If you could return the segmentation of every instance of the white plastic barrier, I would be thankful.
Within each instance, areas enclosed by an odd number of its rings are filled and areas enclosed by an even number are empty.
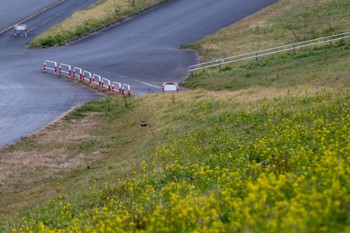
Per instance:
[[[52,70],[56,75],[57,73],[57,62],[48,60],[45,60],[43,67],[43,71],[45,74],[48,70]]]
[[[122,94],[125,95],[124,85],[126,88],[127,86],[127,95],[130,96],[131,96],[131,86],[127,84],[123,84],[122,90]]]
[[[103,78],[102,79],[102,88],[104,88],[108,90],[109,91],[111,91],[111,81],[109,79]],[[107,86],[104,85],[105,81],[107,84]]]
[[[112,91],[118,93],[120,93],[121,95],[122,91],[122,83],[117,82],[113,81],[112,84]],[[115,88],[115,85],[118,85],[118,89]]]
[[[73,78],[76,78],[77,76],[77,71],[79,71],[79,75],[78,76],[81,81],[83,77],[82,69],[78,67],[74,67],[73,70]]]
[[[92,78],[91,82],[92,80],[91,84],[95,84],[99,86],[101,86],[102,82],[102,77],[100,75],[94,74],[93,74]]]
[[[92,74],[91,72],[84,70],[83,73],[83,78],[81,79],[88,81],[90,83],[91,82]]]
[[[71,66],[67,64],[61,63],[59,67],[59,75],[66,74],[69,76],[67,77],[71,77]]]

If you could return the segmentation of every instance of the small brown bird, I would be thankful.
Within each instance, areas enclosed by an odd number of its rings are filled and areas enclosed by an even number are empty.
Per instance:
[[[141,127],[145,127],[151,125],[147,122],[142,120],[141,122],[140,120]]]

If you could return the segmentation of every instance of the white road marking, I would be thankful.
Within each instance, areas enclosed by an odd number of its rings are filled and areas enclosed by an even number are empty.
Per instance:
[[[118,75],[123,78],[132,80],[143,84],[147,86],[153,87],[157,89],[161,89],[161,87],[159,86],[154,85],[140,80],[133,78],[128,77],[124,75]]]
[[[136,80],[137,81],[138,81],[145,85],[159,89],[161,89],[161,87],[148,83],[142,81]]]

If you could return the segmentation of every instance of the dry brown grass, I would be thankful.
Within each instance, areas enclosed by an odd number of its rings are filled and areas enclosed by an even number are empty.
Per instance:
[[[293,13],[307,14],[312,11],[313,6],[331,2],[334,0],[279,0],[278,2],[226,28],[222,29],[218,32],[203,39],[200,43],[204,51],[205,50],[209,50],[207,59],[222,57],[226,57],[264,49],[295,42],[296,39],[291,31],[292,30],[286,30],[276,29],[275,24],[280,23],[280,19],[292,12]],[[333,16],[328,15],[323,17],[322,15],[316,16],[326,21],[307,27],[319,30],[329,27],[327,21],[331,22],[332,26],[336,26],[332,21]],[[345,16],[343,18],[343,22],[336,22],[346,28],[346,25],[350,25]],[[340,16],[343,12],[337,12]],[[315,22],[311,22],[308,24],[312,24]],[[269,32],[273,29],[273,33]]]
[[[278,16],[284,12],[288,11],[292,6],[288,1],[279,1],[279,2],[260,11],[251,16],[249,16],[238,23],[232,25],[226,28],[221,29],[220,31],[212,35],[205,37],[201,42],[201,46],[207,49],[214,54],[219,53],[226,57],[231,56],[235,54],[240,54],[257,50],[264,48],[268,48],[275,45],[284,42],[283,38],[279,38],[272,40],[263,39],[260,37],[253,34],[249,33],[249,31],[256,30],[263,30],[266,28],[270,27],[269,19],[273,18]],[[248,38],[246,36],[252,34]],[[243,40],[246,43],[242,43]],[[249,43],[249,46],[246,44]]]
[[[92,114],[88,117],[83,119],[77,123],[67,125],[63,128],[56,125],[57,124],[61,124],[62,118],[55,122],[50,124],[42,130],[38,131],[35,135],[41,137],[41,139],[39,143],[44,144],[53,143],[51,142],[60,143],[64,144],[68,142],[81,141],[91,139],[92,135],[89,133],[89,129],[95,128],[97,123],[94,119],[98,117],[98,114]],[[78,130],[82,125],[86,125],[83,130]]]
[[[96,119],[93,114],[80,121],[70,124],[65,124],[62,116],[43,129],[22,140],[19,144],[23,144],[12,150],[10,146],[0,150],[0,184],[1,188],[0,203],[0,213],[4,213],[22,206],[41,195],[40,193],[55,194],[55,190],[52,186],[52,181],[64,177],[66,173],[79,169],[86,168],[88,163],[89,164],[102,158],[99,153],[89,154],[73,154],[64,146],[74,143],[78,143],[85,140],[95,139],[95,136],[90,133],[96,125]]]
[[[0,149],[0,215],[15,212],[20,208],[37,203],[48,198],[52,198],[62,194],[78,192],[83,187],[89,187],[94,179],[108,179],[109,169],[115,168],[114,172],[121,174],[128,171],[138,160],[148,140],[153,140],[153,123],[157,123],[157,108],[152,101],[138,108],[128,110],[123,117],[107,121],[101,113],[94,112],[88,113],[81,119],[70,119],[70,115],[79,108],[73,110],[63,115],[44,128],[23,139],[17,143]],[[146,120],[152,123],[151,127],[140,128],[140,120]],[[121,105],[116,107],[123,109],[123,100],[120,100]],[[91,142],[91,146],[87,145]]]

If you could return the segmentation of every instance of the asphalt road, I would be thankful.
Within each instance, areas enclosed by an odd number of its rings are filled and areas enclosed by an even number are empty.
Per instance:
[[[187,77],[187,66],[197,63],[196,52],[188,50],[177,50],[181,45],[194,42],[255,12],[268,5],[277,1],[275,0],[171,0],[157,8],[108,30],[71,45],[59,48],[26,50],[23,46],[39,33],[70,15],[73,11],[84,8],[96,1],[88,0],[82,1],[66,0],[65,2],[43,14],[27,22],[30,30],[28,38],[21,37],[13,38],[11,31],[0,35],[0,147],[12,142],[30,133],[39,129],[72,107],[99,97],[99,95],[88,89],[75,84],[70,81],[41,73],[43,60],[48,59],[68,63],[102,75],[112,80],[130,84],[133,94],[143,94],[160,91],[161,85],[164,81],[180,82]],[[0,0],[0,18],[6,17],[5,25],[23,19],[29,14],[38,11],[43,5],[39,6],[33,2],[43,2],[39,0],[14,0],[14,2],[34,3],[28,4],[25,11],[19,11],[16,4],[9,4],[7,0]],[[48,5],[55,1],[44,1]]]
[[[0,30],[8,26],[10,26],[22,19],[24,19],[30,16],[35,12],[40,10],[57,1],[55,0],[47,0],[43,1],[39,0],[0,0]]]

